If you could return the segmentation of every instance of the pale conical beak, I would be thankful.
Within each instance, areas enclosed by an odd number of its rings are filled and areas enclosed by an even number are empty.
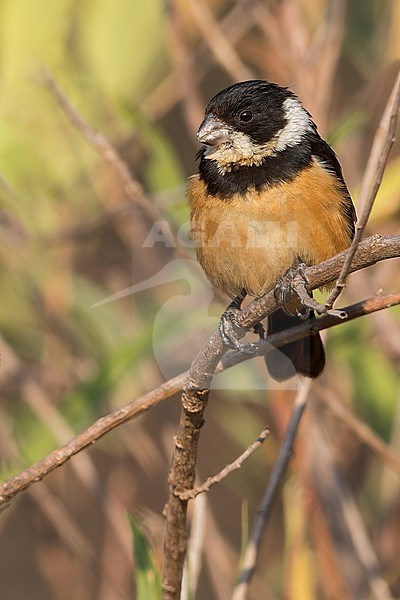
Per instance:
[[[231,130],[228,125],[213,115],[207,115],[201,124],[197,133],[197,139],[199,142],[207,145],[216,146],[222,143],[229,141],[231,137]]]

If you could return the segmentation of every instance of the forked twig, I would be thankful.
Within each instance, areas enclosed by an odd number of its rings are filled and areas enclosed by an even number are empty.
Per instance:
[[[113,429],[139,416],[154,406],[182,390],[188,374],[182,373],[162,384],[153,390],[102,417],[61,447],[55,450],[28,468],[0,484],[0,511],[17,495],[69,460],[73,456],[90,446]],[[216,332],[205,345],[195,362],[192,377],[195,384],[200,382],[204,386],[214,373],[214,367],[210,366],[211,357],[217,373],[250,358],[236,352],[223,357],[222,341]],[[400,236],[374,236],[361,243],[351,268],[357,270],[389,258],[400,257]],[[334,280],[338,275],[346,253],[340,255],[306,270],[307,279],[314,289]],[[400,293],[387,296],[378,296],[359,303],[351,307],[345,307],[348,320],[380,310],[400,303]],[[275,295],[271,292],[264,297],[253,302],[242,311],[241,324],[250,328],[257,322],[261,320],[276,308]],[[269,337],[264,344],[270,343],[278,346],[310,334],[310,328],[307,323]],[[329,314],[314,321],[313,330],[318,331],[342,322]],[[265,353],[268,347],[260,347],[259,355]]]
[[[186,520],[187,502],[179,498],[182,492],[193,487],[198,445],[204,414],[208,401],[211,382],[218,364],[225,351],[221,337],[215,334],[192,363],[182,396],[182,406],[181,417],[175,444],[169,478],[169,496],[165,511],[166,525],[164,553],[163,600],[178,600],[180,596],[182,572],[186,549]],[[274,294],[271,292],[242,311],[238,317],[238,322],[245,327],[252,327],[261,320],[275,307]],[[312,323],[311,332],[320,330],[321,321],[336,324],[342,321],[333,315],[328,314]],[[313,266],[305,270],[309,288],[314,289],[321,286],[321,279],[318,286],[312,280]],[[363,253],[364,245],[360,243],[350,268],[354,271],[355,265]],[[303,337],[301,326],[290,329],[290,333],[298,332],[299,338]],[[327,268],[323,273],[331,282],[334,278]],[[395,304],[400,301],[400,293],[393,295],[392,300]],[[360,303],[356,310],[366,311],[365,303]],[[372,306],[381,301],[379,297],[373,299]],[[352,312],[349,306],[346,310],[349,320]],[[380,236],[374,236],[375,242],[379,244]],[[347,253],[342,253],[344,261]],[[284,334],[288,336],[288,329]],[[329,260],[324,264],[329,265]],[[287,336],[285,342],[289,341]]]
[[[239,469],[248,457],[262,444],[269,434],[269,429],[265,428],[260,434],[257,440],[250,445],[237,459],[223,468],[218,474],[209,477],[200,485],[179,494],[179,497],[183,500],[187,500],[192,499],[204,492],[208,492],[211,487],[216,484],[219,483],[235,470]]]

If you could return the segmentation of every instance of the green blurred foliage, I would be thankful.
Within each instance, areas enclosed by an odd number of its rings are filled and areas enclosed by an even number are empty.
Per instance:
[[[135,578],[136,586],[136,596],[137,600],[161,600],[161,581],[159,572],[148,539],[138,521],[129,514],[129,520],[131,528],[133,541],[133,549],[136,568],[136,574]]]
[[[384,440],[390,442],[398,401],[398,386],[399,382],[398,369],[388,361],[379,349],[367,343],[369,333],[367,324],[359,325],[354,322],[348,324],[346,328],[338,327],[333,330],[330,336],[329,347],[336,361],[341,365],[347,376],[351,376],[352,386],[352,401],[357,414],[361,415]],[[398,310],[393,312],[400,314]]]

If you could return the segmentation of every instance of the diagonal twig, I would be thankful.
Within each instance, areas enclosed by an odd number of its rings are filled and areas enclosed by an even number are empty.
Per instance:
[[[51,74],[45,71],[43,75],[46,84],[69,120],[73,125],[84,137],[89,144],[95,148],[104,161],[112,167],[119,178],[130,202],[137,205],[149,219],[153,223],[159,226],[168,222],[168,227],[162,227],[162,233],[167,247],[171,248],[177,258],[193,259],[192,255],[181,242],[177,233],[171,227],[169,222],[159,210],[156,205],[152,203],[140,184],[131,174],[128,167],[110,141],[102,134],[93,130],[89,124],[85,121],[59,87]],[[226,298],[219,290],[215,290],[215,297],[225,304]],[[128,207],[124,206],[119,207],[123,211]]]
[[[202,35],[202,39],[207,45],[210,51],[214,56],[216,60],[232,78],[234,81],[239,80],[246,80],[254,78],[252,72],[242,61],[236,52],[228,37],[221,28],[208,5],[202,0],[189,0],[189,4],[192,10],[193,17]]]
[[[109,140],[102,134],[93,130],[89,124],[85,121],[62,91],[51,74],[45,71],[43,75],[45,83],[72,124],[84,137],[89,144],[96,149],[105,162],[112,166],[119,178],[130,201],[141,209],[151,222],[157,223],[164,222],[165,218],[154,204],[148,198],[139,182],[133,178],[127,166]],[[192,258],[180,242],[178,236],[169,228],[164,228],[163,233],[169,246],[174,249],[177,256],[188,258]]]
[[[331,413],[335,417],[357,437],[361,443],[365,445],[370,451],[384,463],[395,473],[400,476],[400,459],[396,456],[394,452],[369,426],[358,419],[340,400],[336,398],[334,394],[325,389],[319,389],[319,399],[326,405],[327,411]]]
[[[370,540],[358,508],[348,484],[338,468],[333,455],[332,443],[327,431],[323,431],[318,426],[312,430],[313,449],[310,468],[312,480],[325,512],[329,511],[330,516],[333,520],[332,526],[337,532],[337,540],[341,540],[343,535],[349,538],[352,547],[352,551],[357,563],[361,565],[364,577],[371,595],[367,593],[363,594],[376,600],[393,600],[388,584],[381,575],[381,569],[373,545]],[[337,543],[337,551],[343,562],[348,562],[348,557],[340,555],[343,544]],[[361,588],[359,578],[353,584],[353,594]],[[332,512],[332,505],[336,510]]]
[[[268,481],[268,484],[258,509],[250,538],[247,545],[237,585],[232,596],[232,600],[245,600],[249,585],[255,570],[258,553],[263,534],[269,517],[271,513],[271,509],[282,479],[293,452],[293,448],[302,416],[306,407],[308,398],[313,385],[313,380],[307,379],[304,383],[296,398],[293,409],[278,456]]]
[[[199,92],[195,66],[192,56],[189,51],[188,45],[186,41],[183,21],[181,13],[177,5],[176,0],[169,0],[168,5],[168,9],[172,54],[178,87],[182,90],[183,112],[186,123],[190,134],[194,136],[203,117],[204,113],[204,103]]]
[[[216,484],[219,483],[235,470],[239,469],[248,457],[262,444],[269,434],[269,429],[265,428],[260,434],[257,440],[250,445],[237,459],[223,468],[218,474],[209,477],[200,485],[192,489],[186,490],[179,495],[180,499],[185,500],[193,499],[200,494],[204,492],[208,492],[211,487]]]
[[[73,456],[90,446],[113,429],[130,420],[139,416],[155,405],[181,391],[188,374],[183,373],[162,384],[153,390],[133,400],[129,403],[103,416],[68,442],[28,468],[0,484],[0,509],[5,507],[13,497],[26,489],[66,462]],[[241,354],[233,353],[223,357],[223,347],[219,334],[215,333],[205,345],[193,365],[191,372],[192,385],[204,388],[211,379],[215,368],[217,372],[249,359]],[[381,260],[400,256],[400,236],[374,236],[360,243],[354,262],[351,267],[353,271],[372,265]],[[317,288],[335,279],[338,275],[346,253],[341,254],[318,265],[308,268],[305,273],[312,288]],[[241,315],[242,325],[250,327],[276,309],[275,295],[271,292],[264,297],[253,302],[243,310]],[[357,304],[353,311],[350,306],[345,308],[349,320],[400,303],[400,294],[393,294],[387,297],[375,297]],[[265,342],[270,342],[278,346],[310,334],[310,326],[306,324],[269,337]],[[329,314],[315,321],[314,330],[330,327],[341,321]],[[267,345],[259,349],[262,354],[267,350]]]
[[[340,274],[334,289],[326,301],[326,307],[331,308],[345,286],[346,279],[350,272],[350,268],[367,223],[381,183],[390,151],[393,145],[397,125],[400,102],[400,73],[399,71],[393,89],[376,135],[371,153],[371,157],[367,167],[367,174],[374,173],[370,177],[373,183],[363,209],[363,213],[356,226],[355,235],[351,245],[350,246]],[[363,194],[366,194],[366,187],[362,186]]]
[[[28,468],[0,484],[0,512],[17,495],[42,479],[55,469],[86,448],[92,445],[115,428],[141,415],[154,406],[181,391],[189,373],[183,373],[167,381],[148,393],[138,397],[126,405],[112,411],[99,419],[68,442]],[[400,303],[400,292],[389,296],[375,297],[345,308],[348,317],[348,321],[395,305]],[[260,344],[259,352],[253,356],[264,354],[267,350],[301,338],[310,334],[310,328],[309,324],[304,324],[270,336]],[[238,353],[233,353],[222,359],[215,369],[217,373],[249,359],[254,357]],[[315,321],[313,331],[319,331],[344,322],[331,315],[327,315]],[[218,334],[214,334],[205,347],[214,345]],[[198,362],[205,358],[199,355]]]
[[[104,435],[119,425],[142,414],[152,407],[181,390],[185,380],[185,373],[167,381],[150,392],[138,397],[126,405],[113,411],[102,417],[73,438],[63,446],[55,450],[23,471],[3,482],[0,486],[0,512],[14,496],[28,488],[32,484],[39,481],[55,469],[86,448],[92,445]]]
[[[314,116],[319,125],[320,131],[324,132],[326,129],[327,121],[330,111],[330,106],[333,96],[332,89],[335,79],[335,74],[337,67],[343,48],[343,41],[345,26],[346,0],[332,0],[325,5],[325,17],[320,27],[317,31],[311,43],[306,63],[309,70],[314,73],[312,89],[312,94],[315,95],[315,105],[318,111]]]
[[[182,99],[184,93],[184,89],[176,85],[175,73],[169,73],[162,81],[147,97],[143,103],[143,113],[152,121],[162,118],[168,112]],[[241,0],[241,3],[233,3],[230,11],[217,23],[224,35],[228,35],[232,45],[235,46],[254,24],[254,18],[250,8],[254,5],[254,0]],[[200,40],[200,45],[190,53],[190,58],[196,66],[196,76],[199,82],[209,73],[215,62],[215,57],[209,51],[203,40]]]
[[[179,496],[183,491],[192,487],[194,483],[197,449],[204,415],[208,401],[211,382],[219,361],[226,350],[219,335],[215,333],[192,364],[183,391],[181,417],[175,442],[169,478],[169,495],[165,510],[166,524],[164,547],[163,600],[178,600],[180,596],[182,572],[186,549],[186,523],[187,501],[183,501]],[[276,306],[273,293],[273,291],[243,310],[238,317],[238,323],[246,328],[252,327],[261,320]],[[350,266],[353,271],[355,264],[366,247],[360,244],[355,255],[354,261]],[[313,283],[310,279],[312,268],[307,268],[305,274],[311,290],[321,286]],[[335,324],[340,321],[337,316],[327,314],[323,319]],[[332,281],[335,277],[329,276],[325,270],[325,276]],[[380,236],[375,236],[375,242],[379,244]],[[393,301],[397,302],[400,298],[399,293]],[[347,254],[345,250],[343,254],[344,261]],[[348,319],[351,311],[347,307]],[[313,326],[318,327],[318,320]],[[359,310],[365,310],[360,305]]]

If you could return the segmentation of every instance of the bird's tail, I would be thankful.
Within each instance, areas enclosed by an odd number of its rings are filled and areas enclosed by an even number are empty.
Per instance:
[[[270,375],[276,380],[281,381],[291,378],[297,373],[307,377],[314,378],[321,374],[325,365],[325,352],[320,335],[317,333],[304,338],[284,345],[276,349],[273,349],[265,354],[264,359]],[[282,331],[305,322],[309,322],[314,315],[312,311],[306,321],[302,321],[299,317],[287,315],[283,310],[279,309],[268,316],[268,335]]]

